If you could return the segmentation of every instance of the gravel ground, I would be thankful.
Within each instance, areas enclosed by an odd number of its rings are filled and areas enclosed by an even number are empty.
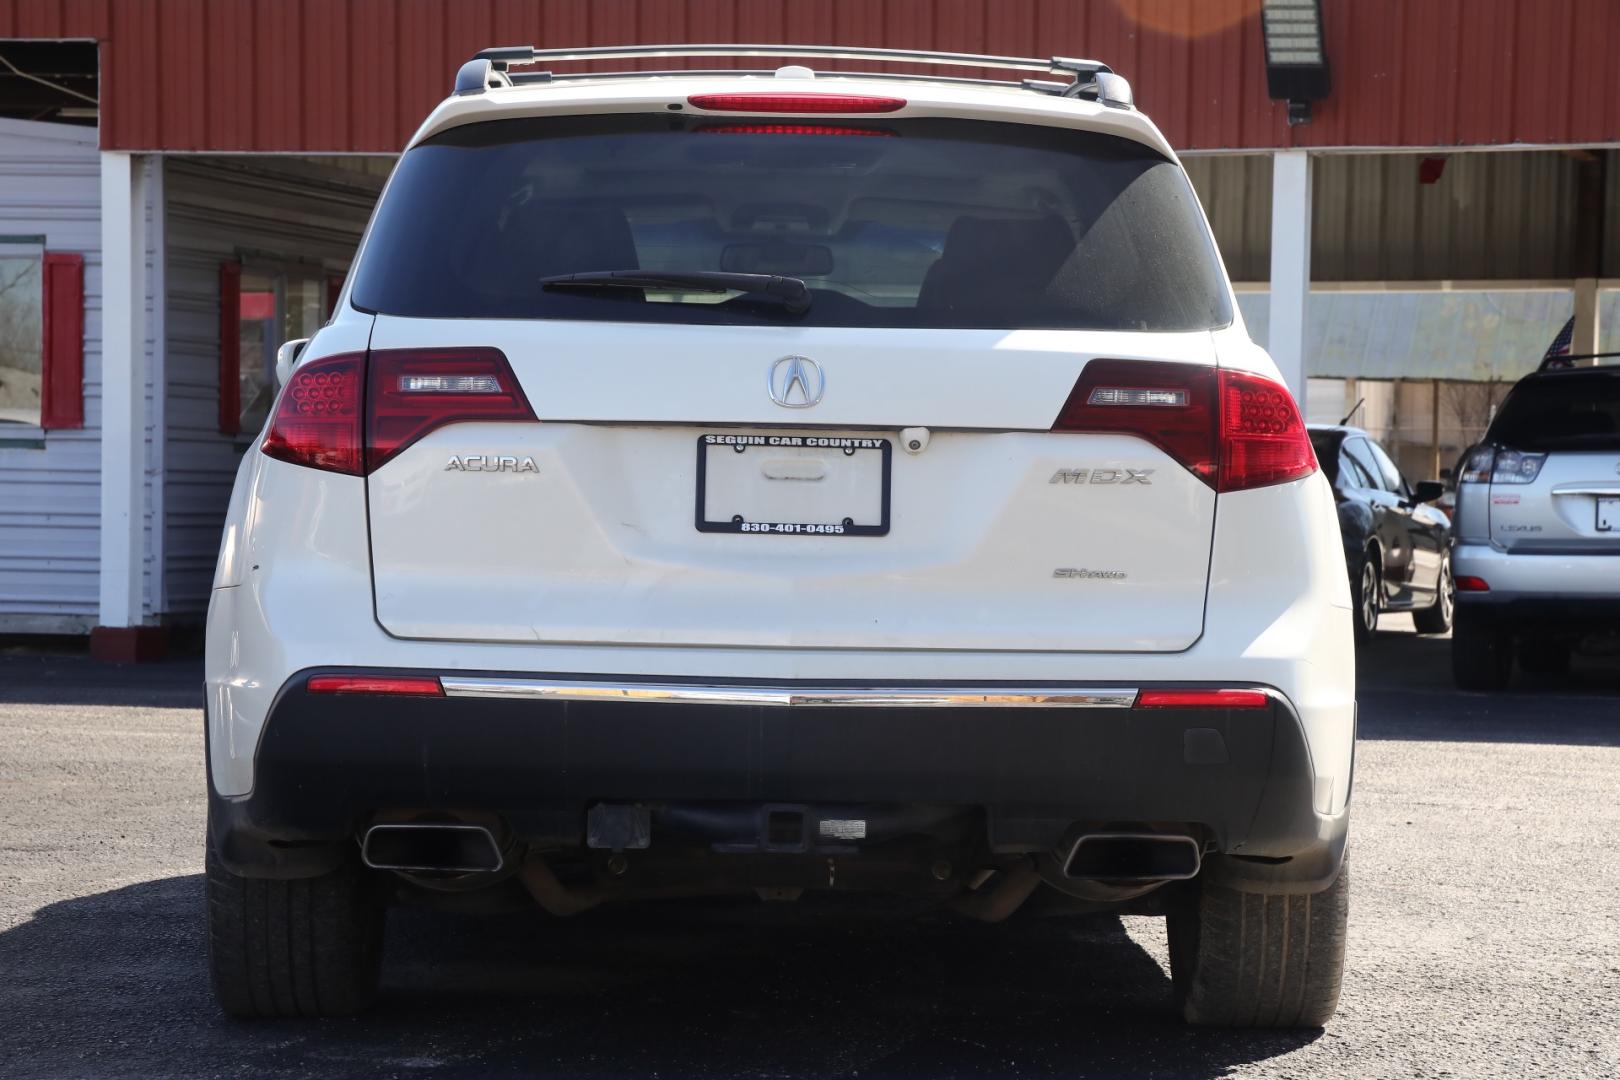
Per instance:
[[[527,914],[494,917],[405,910],[391,917],[383,1003],[362,1020],[244,1024],[226,1021],[210,1003],[203,966],[201,844],[205,808],[197,663],[116,670],[76,657],[0,652],[0,1077],[249,1076],[925,1077],[1076,1076],[1617,1077],[1620,1061],[1620,663],[1584,659],[1569,681],[1492,696],[1454,694],[1445,676],[1446,642],[1392,632],[1366,652],[1352,845],[1356,872],[1347,978],[1340,1015],[1326,1031],[1279,1035],[1185,1030],[1171,1013],[1162,921],[1133,917],[979,927],[832,905],[703,904],[606,911],[563,924]]]

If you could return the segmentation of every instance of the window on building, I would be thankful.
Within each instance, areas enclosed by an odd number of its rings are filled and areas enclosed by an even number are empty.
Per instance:
[[[275,355],[280,345],[288,340],[311,337],[326,319],[327,275],[315,272],[303,273],[259,269],[249,266],[241,273],[238,303],[240,433],[255,436],[264,425],[276,394]]]
[[[0,424],[38,426],[41,421],[44,294],[43,287],[43,248],[37,245],[0,244]]]

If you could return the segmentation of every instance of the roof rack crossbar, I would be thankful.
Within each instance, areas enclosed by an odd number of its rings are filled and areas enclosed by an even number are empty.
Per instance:
[[[1574,369],[1579,365],[1585,363],[1589,364],[1588,370],[1592,367],[1606,367],[1619,365],[1591,364],[1592,361],[1611,359],[1620,359],[1620,352],[1609,351],[1592,353],[1552,355],[1544,357],[1537,370],[1539,372],[1544,371]]]
[[[994,55],[847,46],[731,44],[694,44],[682,45],[610,46],[540,50],[529,46],[511,46],[484,50],[475,57],[506,65],[551,62],[581,62],[605,60],[713,56],[791,58],[795,57],[1002,68],[1051,73],[1062,72],[1088,75],[1112,70],[1106,65],[1095,61],[1066,58],[1040,59]]]
[[[549,82],[555,80],[603,80],[649,78],[750,76],[768,78],[774,75],[774,69],[719,68],[714,69],[631,70],[557,73],[546,72],[511,72],[509,77],[513,85]],[[886,72],[819,70],[817,76],[832,78],[850,77],[867,79],[916,81],[1014,88],[1024,87],[1035,80],[1000,80],[965,77]],[[1048,83],[1054,93],[1068,89],[1071,83]]]
[[[893,78],[969,84],[1015,86],[1037,92],[1089,98],[1117,108],[1132,108],[1131,85],[1100,61],[1062,57],[1046,59],[979,54],[850,46],[729,44],[691,44],[537,49],[532,46],[509,46],[482,50],[457,73],[456,94],[480,93],[490,87],[551,81],[551,71],[513,72],[509,69],[537,64],[671,58],[714,57],[847,60],[1012,70],[1074,76],[1070,84],[1032,79],[1019,82],[949,76],[902,75],[878,72],[825,72],[821,74],[860,77]],[[689,70],[567,73],[566,79],[770,73],[724,69],[705,72]]]

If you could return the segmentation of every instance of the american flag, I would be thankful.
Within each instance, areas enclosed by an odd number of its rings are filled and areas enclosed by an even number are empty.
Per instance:
[[[1572,315],[1556,336],[1546,352],[1543,359],[1542,366],[1566,366],[1550,362],[1562,357],[1570,356],[1575,320]]]

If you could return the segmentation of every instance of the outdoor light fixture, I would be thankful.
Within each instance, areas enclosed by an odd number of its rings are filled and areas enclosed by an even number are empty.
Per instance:
[[[1288,102],[1288,121],[1290,125],[1308,122],[1311,114],[1311,102],[1325,98],[1330,90],[1329,69],[1323,43],[1320,0],[1262,0],[1262,23],[1265,45],[1269,97]]]

